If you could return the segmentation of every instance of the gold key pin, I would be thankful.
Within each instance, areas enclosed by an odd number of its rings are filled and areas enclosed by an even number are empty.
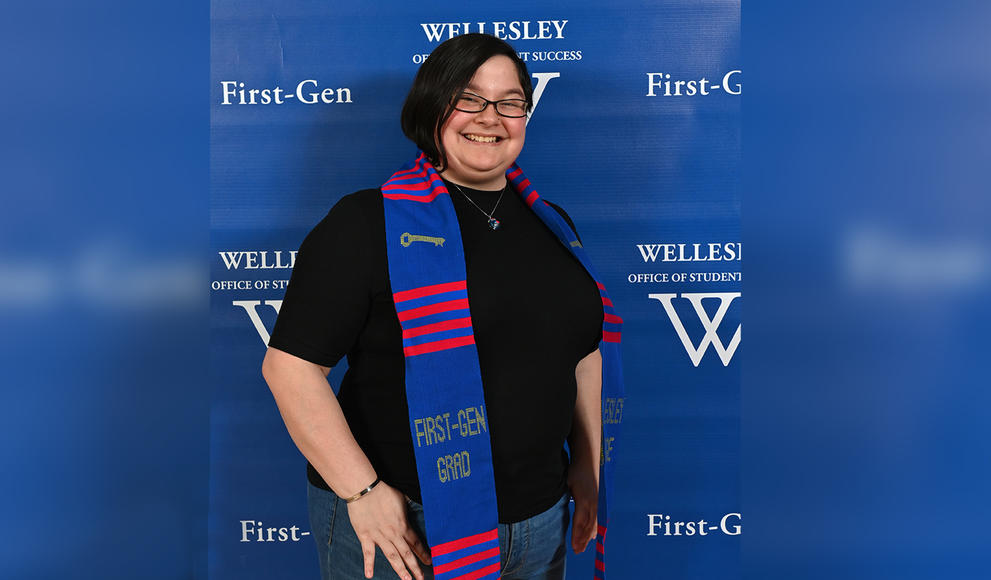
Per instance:
[[[443,246],[445,239],[440,237],[427,236],[423,235],[416,235],[406,232],[401,235],[400,244],[405,247],[409,246],[414,242],[428,242],[432,243],[436,246]]]

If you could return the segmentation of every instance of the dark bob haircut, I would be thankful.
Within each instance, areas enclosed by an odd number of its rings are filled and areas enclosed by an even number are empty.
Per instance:
[[[440,129],[453,112],[453,98],[466,88],[479,67],[492,57],[502,55],[509,57],[516,66],[520,83],[526,99],[528,113],[532,104],[532,84],[525,64],[509,44],[491,35],[476,33],[470,33],[453,37],[436,47],[419,69],[408,94],[401,113],[401,126],[404,134],[420,148],[432,164],[439,169],[446,167],[446,152],[439,140]]]

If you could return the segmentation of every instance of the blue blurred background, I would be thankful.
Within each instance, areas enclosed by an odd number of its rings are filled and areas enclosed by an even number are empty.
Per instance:
[[[987,34],[991,5],[985,2],[842,2],[744,5],[744,51],[748,84],[743,103],[744,241],[748,251],[744,283],[748,347],[743,374],[743,510],[749,516],[742,545],[745,578],[975,578],[988,576],[989,453],[987,353],[991,309],[987,299],[991,285],[991,199],[987,171],[991,157],[991,72]]]
[[[207,318],[207,269],[201,258],[207,245],[208,157],[208,6],[200,3],[150,5],[99,0],[85,3],[59,2],[18,3],[4,7],[0,38],[4,51],[0,141],[3,202],[0,222],[0,314],[3,398],[2,447],[0,454],[0,576],[12,579],[205,578],[208,451]]]

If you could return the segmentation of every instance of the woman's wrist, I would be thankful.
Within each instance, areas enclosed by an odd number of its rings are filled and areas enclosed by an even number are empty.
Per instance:
[[[376,477],[374,481],[363,489],[351,496],[343,498],[345,502],[349,504],[354,502],[363,497],[372,491],[381,481],[380,477]]]

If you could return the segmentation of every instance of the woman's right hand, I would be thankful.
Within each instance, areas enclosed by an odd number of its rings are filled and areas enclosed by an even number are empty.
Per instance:
[[[263,365],[263,374],[271,389],[290,434],[299,449],[334,490],[355,492],[358,486],[375,479],[375,470],[354,438],[338,402],[326,379],[327,369],[285,352],[269,347]],[[416,558],[429,565],[429,551],[407,522],[407,504],[401,492],[381,482],[368,493],[347,505],[350,520],[360,542],[364,560],[365,576],[373,577],[376,545],[381,549],[400,578],[422,580],[423,576]]]
[[[423,580],[423,575],[416,558],[427,565],[431,563],[429,551],[413,528],[408,524],[406,500],[402,493],[382,482],[365,495],[347,505],[349,517],[353,528],[360,542],[364,560],[364,571],[367,579],[373,576],[376,545],[380,548],[400,578],[404,580]]]

